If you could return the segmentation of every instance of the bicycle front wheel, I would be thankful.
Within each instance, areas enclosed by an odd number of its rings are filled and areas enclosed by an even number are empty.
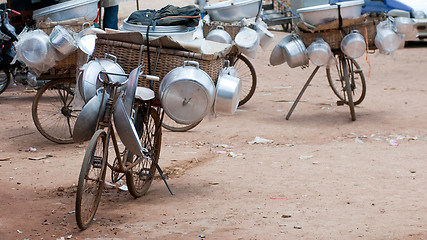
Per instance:
[[[349,72],[348,74],[347,68],[349,68],[348,62],[347,62],[345,57],[343,57],[340,59],[340,63],[342,66],[343,71],[344,75],[344,90],[345,88],[344,95],[345,102],[349,107],[352,121],[355,121],[356,119],[354,106],[353,97],[351,86]]]
[[[74,99],[75,87],[75,79],[56,79],[58,80],[53,80],[44,85],[37,93],[33,102],[32,109],[32,113],[33,121],[36,127],[41,134],[48,139],[56,143],[64,144],[69,143],[73,143],[73,139],[72,137],[74,126],[80,111],[74,111],[72,104]]]
[[[128,165],[135,164],[126,174],[126,180],[129,192],[133,197],[138,198],[146,194],[153,180],[160,154],[162,133],[159,115],[157,111],[153,108],[149,108],[146,106],[140,106],[136,114],[135,125],[143,147],[148,150],[144,157],[137,156],[128,151],[126,158]]]
[[[1,70],[0,71],[0,94],[3,93],[9,84],[10,82],[10,74],[7,70],[3,69]]]
[[[345,58],[348,67],[346,72],[349,77],[350,87],[352,97],[354,101],[354,105],[358,105],[364,100],[366,92],[366,83],[364,75],[362,70],[359,65],[355,60],[351,59]],[[333,66],[326,68],[326,71],[329,84],[335,95],[342,101],[346,102],[345,95],[345,87],[344,74],[343,69],[341,64],[337,64],[335,67]],[[340,61],[338,58],[338,62]]]
[[[257,83],[257,78],[256,74],[255,69],[251,63],[246,57],[241,54],[238,55],[232,60],[230,64],[232,66],[236,69],[237,73],[237,77],[241,80],[241,89],[239,102],[239,106],[241,106],[250,100],[250,99],[253,95],[255,91]]]
[[[87,228],[91,224],[96,212],[100,201],[106,173],[107,159],[108,156],[106,147],[107,139],[106,133],[101,129],[96,131],[89,144],[84,157],[79,177],[76,198],[76,204],[75,208],[76,212],[75,216],[78,227],[83,230]]]

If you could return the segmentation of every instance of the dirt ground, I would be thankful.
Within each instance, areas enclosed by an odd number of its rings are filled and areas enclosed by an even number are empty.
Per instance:
[[[320,69],[288,121],[285,116],[314,67],[290,69],[286,64],[271,67],[268,60],[274,43],[265,51],[259,50],[257,57],[251,60],[257,71],[258,85],[254,97],[234,115],[207,119],[191,131],[183,133],[164,131],[160,164],[168,173],[168,182],[175,194],[171,196],[161,179],[154,181],[147,195],[135,200],[128,192],[110,187],[104,192],[93,224],[86,231],[80,231],[75,223],[74,206],[76,185],[86,144],[58,145],[47,140],[36,130],[31,117],[31,106],[35,93],[20,86],[11,86],[0,97],[0,239],[409,239],[427,239],[427,194],[425,190],[427,179],[426,147],[427,143],[427,110],[425,103],[427,84],[425,70],[427,59],[427,43],[417,41],[389,56],[381,55],[377,52],[358,59],[367,80],[367,97],[356,109],[357,121],[351,121],[348,107],[335,104],[337,99],[328,85],[324,68]],[[258,137],[269,140],[262,144],[249,144]],[[275,43],[285,36],[285,32],[275,32]]]

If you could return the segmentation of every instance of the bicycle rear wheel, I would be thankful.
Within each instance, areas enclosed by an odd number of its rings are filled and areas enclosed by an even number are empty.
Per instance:
[[[78,227],[83,230],[87,228],[91,223],[97,210],[100,200],[104,183],[106,173],[107,159],[108,156],[106,147],[107,139],[106,133],[102,130],[97,130],[93,136],[89,144],[84,157],[79,177],[76,198],[76,204],[75,208],[76,212],[75,216]]]
[[[356,120],[354,105],[352,91],[349,76],[349,74],[347,70],[349,67],[348,62],[347,62],[345,57],[341,57],[343,58],[340,58],[340,63],[342,66],[344,78],[345,85],[344,86],[345,91],[344,94],[345,103],[349,106],[352,122]]]
[[[62,144],[73,143],[73,139],[72,137],[74,126],[78,116],[79,112],[72,109],[72,104],[74,99],[75,87],[75,79],[56,79],[58,80],[53,80],[44,85],[37,93],[32,105],[32,115],[35,126],[42,135],[51,141]]]
[[[126,180],[129,192],[133,197],[138,198],[146,194],[153,180],[160,154],[162,131],[158,112],[153,108],[144,105],[139,107],[137,113],[136,112],[135,125],[136,129],[140,138],[141,143],[144,148],[148,150],[145,157],[138,156],[128,151],[126,158],[127,163],[130,164],[136,163],[136,165],[126,173]]]
[[[10,75],[9,71],[8,71],[4,69],[0,70],[0,94],[3,93],[9,84],[10,82]]]
[[[251,63],[246,57],[241,54],[240,54],[230,61],[230,65],[234,67],[236,69],[237,73],[237,77],[241,80],[241,84],[242,88],[240,94],[239,106],[241,106],[250,100],[250,99],[253,95],[255,91],[257,83],[257,78],[256,74],[255,69]]]
[[[346,58],[345,57],[348,67],[346,72],[348,73],[351,90],[351,94],[354,101],[354,105],[358,105],[364,100],[366,92],[366,83],[364,75],[362,70],[359,65],[355,60]],[[340,100],[345,102],[346,100],[344,96],[344,92],[346,91],[345,87],[344,74],[341,64],[337,64],[336,67],[326,68],[326,71],[329,84],[334,93]]]

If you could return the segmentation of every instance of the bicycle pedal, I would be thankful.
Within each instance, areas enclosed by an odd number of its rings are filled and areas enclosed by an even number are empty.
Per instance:
[[[93,160],[93,163],[92,164],[94,168],[101,168],[102,166],[102,157],[97,157],[95,156]]]
[[[346,103],[344,101],[340,100],[338,101],[337,102],[338,107],[339,106],[342,106]]]
[[[152,172],[150,168],[143,168],[139,171],[138,176],[139,174],[139,179],[143,181],[149,181],[153,176]]]

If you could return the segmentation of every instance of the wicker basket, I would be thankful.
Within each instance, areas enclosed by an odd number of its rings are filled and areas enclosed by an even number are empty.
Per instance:
[[[150,61],[152,70],[151,74],[160,77],[160,81],[154,82],[153,89],[156,95],[156,99],[159,99],[158,93],[161,80],[167,73],[175,68],[183,66],[184,61],[188,60],[197,61],[199,64],[199,68],[206,72],[212,79],[216,83],[220,71],[224,65],[224,56],[220,55],[209,55],[173,49],[169,49],[157,47],[150,47]],[[117,57],[117,63],[123,68],[126,73],[129,73],[141,64],[145,66],[144,72],[148,73],[147,69],[148,65],[147,49],[145,45],[114,40],[98,38],[95,45],[95,49],[92,55],[92,58],[103,58],[106,52]],[[139,80],[138,86],[146,87],[150,87],[148,81]]]
[[[306,47],[307,47],[318,38],[321,38],[327,42],[330,46],[332,50],[340,49],[340,45],[342,40],[345,36],[343,32],[337,29],[317,32],[303,32],[298,28],[296,28],[298,34]],[[376,49],[375,43],[376,29],[377,21],[367,21],[359,24],[346,27],[343,28],[344,32],[349,33],[353,30],[358,30],[360,34],[362,34],[367,42],[368,48],[371,50]]]
[[[237,22],[239,23],[230,23],[214,21],[209,22],[203,21],[203,37],[206,37],[210,31],[214,30],[215,29],[219,26],[222,26],[227,33],[229,33],[232,38],[233,40],[239,31],[241,29],[240,28],[244,27],[243,23]]]

